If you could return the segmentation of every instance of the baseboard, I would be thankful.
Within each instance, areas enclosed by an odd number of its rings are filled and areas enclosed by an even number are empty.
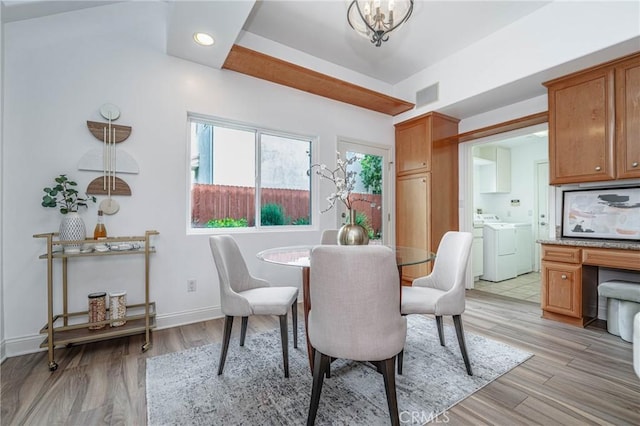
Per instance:
[[[156,319],[157,329],[165,329],[218,318],[223,316],[220,306],[216,307],[197,309],[161,315],[157,315]],[[17,338],[7,339],[0,344],[0,348],[3,362],[7,358],[33,353],[47,350],[39,347],[45,337],[39,333],[35,335],[25,336]]]
[[[220,307],[219,307],[197,309],[162,315],[158,315],[156,320],[157,324],[157,329],[165,329],[209,320],[219,318],[224,316]]]
[[[2,340],[0,343],[0,364],[5,361],[6,357],[7,359],[6,352],[6,347],[5,340]]]

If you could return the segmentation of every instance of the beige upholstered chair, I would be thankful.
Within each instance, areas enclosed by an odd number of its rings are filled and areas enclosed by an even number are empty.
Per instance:
[[[323,231],[321,239],[321,244],[326,245],[338,245],[337,239],[338,231],[337,229],[328,229]]]
[[[298,289],[294,287],[279,287],[271,286],[267,281],[251,276],[240,251],[234,239],[229,235],[210,236],[209,240],[220,283],[220,292],[222,311],[225,315],[223,344],[219,364],[218,375],[222,374],[227,354],[234,316],[242,316],[240,346],[244,346],[248,317],[252,315],[279,315],[285,378],[289,377],[288,352],[287,311],[290,306],[292,310],[293,325],[294,348],[297,348],[297,305]]]
[[[399,424],[395,385],[395,358],[404,346],[406,335],[406,319],[400,315],[399,279],[394,253],[386,246],[341,246],[321,245],[315,247],[311,252],[310,289],[311,309],[308,320],[308,334],[314,353],[313,385],[307,425],[314,424],[319,403],[322,386],[331,358],[344,358],[359,361],[368,361],[376,363],[384,378],[385,388],[392,424]]]
[[[413,280],[412,286],[402,288],[401,310],[403,314],[431,314],[435,315],[441,345],[445,346],[442,315],[452,315],[460,348],[468,375],[473,375],[466,347],[461,316],[465,309],[465,274],[471,250],[472,240],[472,234],[467,232],[458,232],[450,231],[444,235],[439,245],[433,270],[430,275]],[[402,373],[402,356],[399,356],[398,373]]]

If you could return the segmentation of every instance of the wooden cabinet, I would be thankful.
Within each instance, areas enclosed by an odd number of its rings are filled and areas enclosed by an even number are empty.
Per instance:
[[[630,59],[622,62],[615,67],[616,74],[615,78],[616,86],[616,143],[617,165],[617,177],[621,179],[626,178],[640,178],[640,54]]]
[[[430,171],[431,152],[431,144],[427,143],[427,139],[431,125],[431,117],[426,117],[422,120],[415,121],[401,126],[396,126],[396,152],[397,174],[400,175],[408,173],[415,173]]]
[[[554,262],[542,261],[542,287],[541,298],[542,308],[544,312],[550,312],[564,315],[578,319],[582,318],[582,287],[581,264],[567,264]]]
[[[582,247],[548,244],[542,244],[541,299],[542,314],[543,318],[551,319],[579,326],[584,326],[597,317],[597,288],[599,281],[598,273],[600,267],[640,271],[640,251],[629,249],[619,249],[595,247]]]
[[[557,320],[575,325],[583,326],[583,299],[581,253],[581,249],[573,247],[542,245],[541,282],[541,305],[544,318]]]
[[[458,150],[457,141],[448,141],[444,138],[457,135],[458,131],[458,120],[438,113],[432,112],[396,125],[396,245],[422,248],[436,253],[439,242],[446,231],[458,229]],[[431,263],[419,266],[403,267],[403,281],[410,283],[413,279],[427,274],[431,268]]]
[[[417,173],[419,174],[400,176],[396,182],[396,209],[397,213],[396,222],[396,237],[397,245],[402,246],[423,248],[429,250],[427,243],[430,239],[428,226],[422,225],[428,223],[430,192],[431,185],[430,180],[430,173]],[[427,262],[416,265],[402,267],[403,281],[410,282],[414,279],[428,274],[429,268]]]
[[[548,89],[549,115],[549,146],[550,184],[560,184],[588,182],[640,177],[640,166],[632,164],[640,162],[638,143],[640,132],[640,54],[636,54],[545,83]]]

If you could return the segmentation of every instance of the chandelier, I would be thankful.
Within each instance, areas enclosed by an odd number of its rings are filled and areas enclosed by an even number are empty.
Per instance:
[[[413,8],[414,0],[401,0],[397,1],[391,0],[384,1],[378,0],[373,1],[361,0],[353,0],[348,8],[347,17],[348,22],[351,27],[360,34],[367,38],[378,47],[389,38],[388,34],[406,22],[411,15]]]

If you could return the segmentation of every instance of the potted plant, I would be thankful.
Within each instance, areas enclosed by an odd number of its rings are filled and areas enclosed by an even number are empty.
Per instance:
[[[96,198],[88,195],[80,196],[79,192],[75,189],[77,183],[69,179],[64,173],[54,179],[56,184],[55,186],[42,188],[45,194],[42,198],[41,206],[45,207],[54,208],[59,208],[60,213],[64,215],[60,225],[59,234],[60,241],[69,241],[84,240],[86,237],[86,228],[84,222],[78,213],[79,207],[88,207],[88,202],[95,202]],[[69,244],[63,246],[66,253],[76,253],[80,251],[80,244]]]

